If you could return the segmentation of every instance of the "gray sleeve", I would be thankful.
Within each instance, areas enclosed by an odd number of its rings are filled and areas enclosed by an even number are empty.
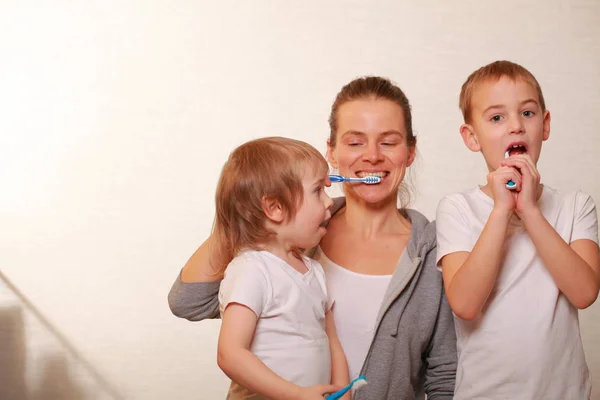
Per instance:
[[[432,338],[424,357],[426,370],[425,370],[424,389],[429,400],[452,399],[454,394],[457,363],[456,336],[453,315],[450,307],[444,292],[443,283],[441,283],[441,299],[437,318]],[[435,248],[428,254],[428,258],[424,267],[433,270],[435,269]],[[441,281],[441,273],[435,271],[433,272],[438,273]]]
[[[187,319],[191,321],[199,321],[210,318],[215,318],[219,317],[218,301],[218,292],[221,281],[211,282],[183,282],[181,279],[181,271],[168,294],[168,303],[172,313],[178,317]]]

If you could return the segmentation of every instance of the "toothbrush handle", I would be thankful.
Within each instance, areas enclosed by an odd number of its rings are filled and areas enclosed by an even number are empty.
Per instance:
[[[331,182],[345,182],[346,180],[347,179],[342,176],[338,175],[329,175],[329,178]]]
[[[337,392],[331,394],[326,397],[325,400],[338,400],[350,390],[353,384],[354,383],[351,383],[345,387]]]

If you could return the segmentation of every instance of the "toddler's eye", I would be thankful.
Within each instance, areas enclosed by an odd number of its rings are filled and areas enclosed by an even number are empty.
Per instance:
[[[522,114],[523,116],[528,117],[532,116],[535,114],[531,111],[527,110],[528,111],[524,111]]]
[[[502,116],[498,115],[493,115],[495,116],[492,116],[490,120],[494,122],[498,122],[502,120]]]

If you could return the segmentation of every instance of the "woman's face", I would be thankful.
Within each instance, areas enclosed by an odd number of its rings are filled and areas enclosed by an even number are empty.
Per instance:
[[[389,100],[381,99],[362,99],[344,103],[338,108],[336,140],[335,147],[328,143],[328,160],[333,167],[338,169],[341,175],[351,177],[363,177],[367,175],[374,175],[382,177],[381,183],[370,185],[359,183],[344,183],[346,196],[355,196],[369,203],[377,203],[392,199],[396,201],[399,186],[404,178],[407,167],[412,164],[415,154],[415,147],[407,147],[404,114],[402,108],[397,104]]]

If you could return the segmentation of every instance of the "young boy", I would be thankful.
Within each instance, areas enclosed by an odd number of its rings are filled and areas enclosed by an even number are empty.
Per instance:
[[[600,266],[596,209],[593,200],[587,194],[556,190],[540,183],[540,175],[536,167],[543,141],[549,139],[550,117],[538,82],[530,72],[521,66],[507,61],[498,61],[474,71],[463,85],[460,96],[460,106],[465,122],[460,129],[464,143],[471,151],[483,153],[489,172],[486,185],[442,198],[437,211],[437,263],[442,269],[447,298],[455,314],[459,357],[454,399],[588,399],[592,390],[579,331],[578,310],[590,306],[597,298],[600,282]],[[516,187],[510,190],[510,180]]]

